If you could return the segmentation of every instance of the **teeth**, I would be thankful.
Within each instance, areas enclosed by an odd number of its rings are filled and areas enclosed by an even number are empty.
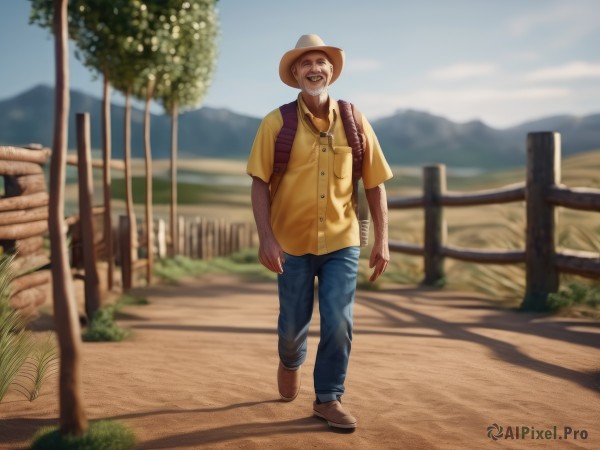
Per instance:
[[[308,77],[310,79],[308,80],[314,81],[318,81],[322,79],[322,77],[320,76],[312,76]]]

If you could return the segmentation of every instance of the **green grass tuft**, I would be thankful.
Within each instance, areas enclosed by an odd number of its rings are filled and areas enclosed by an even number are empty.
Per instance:
[[[154,269],[154,274],[164,282],[173,284],[186,277],[194,277],[209,272],[209,265],[206,261],[200,260],[194,260],[190,258],[178,255],[173,258],[163,259],[156,262]]]
[[[566,288],[558,292],[559,293],[550,294],[547,303],[549,309],[556,311],[576,306],[581,306],[593,308],[598,308],[600,305],[600,284],[593,285],[589,285],[578,282],[573,282],[568,284]]]
[[[116,305],[106,305],[96,311],[91,322],[85,331],[82,336],[83,340],[87,342],[118,342],[123,340],[129,336],[130,332],[118,326],[114,319],[114,315],[117,309]]]
[[[14,382],[19,386],[22,393],[31,401],[35,400],[39,395],[43,383],[48,376],[56,373],[59,369],[59,359],[58,352],[53,333],[48,333],[46,340],[35,345],[29,355],[28,359],[23,365],[21,370],[20,377],[23,381]]]
[[[14,388],[24,395],[31,401],[38,397],[42,385],[47,376],[56,369],[58,356],[53,336],[49,335],[47,341],[43,343],[37,342],[32,333],[25,329],[25,321],[20,312],[13,309],[9,304],[10,284],[14,276],[12,269],[13,256],[3,256],[0,260],[0,402],[2,400],[10,388]]]
[[[14,310],[0,316],[0,402],[10,387],[15,383],[18,376],[35,347],[31,334],[22,328],[22,319],[20,313]]]
[[[86,433],[80,436],[67,435],[61,434],[57,428],[41,428],[34,437],[31,450],[54,450],[58,449],[67,450],[127,450],[135,448],[135,436],[131,430],[123,425],[112,421],[100,421],[91,423]]]
[[[179,255],[173,258],[164,259],[157,262],[155,266],[154,274],[163,281],[169,283],[176,283],[185,278],[190,277],[196,277],[204,274],[213,273],[238,275],[257,280],[274,280],[278,276],[265,268],[258,262],[257,249],[249,249],[238,252],[228,257],[222,257],[209,260],[199,260]]]
[[[124,306],[132,306],[147,305],[149,304],[148,300],[144,297],[135,296],[130,294],[124,294],[117,300],[116,304],[117,310]]]

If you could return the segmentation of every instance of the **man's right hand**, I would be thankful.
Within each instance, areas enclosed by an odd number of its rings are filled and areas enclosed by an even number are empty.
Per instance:
[[[270,194],[269,185],[258,177],[253,177],[251,192],[252,204],[254,214],[256,222],[260,245],[259,250],[259,260],[261,264],[271,271],[279,274],[283,273],[283,266],[285,259],[283,250],[275,238],[271,227],[270,218]]]
[[[271,271],[279,274],[283,274],[283,265],[285,262],[285,256],[283,250],[276,240],[274,239],[268,239],[263,242],[261,241],[259,249],[259,260],[261,264]]]

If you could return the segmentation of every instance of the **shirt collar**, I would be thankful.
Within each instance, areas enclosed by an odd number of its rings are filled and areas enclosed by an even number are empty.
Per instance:
[[[298,96],[298,103],[300,106],[300,110],[303,116],[307,116],[312,119],[314,116],[314,114],[310,112],[306,104],[302,98],[302,92]],[[337,103],[334,99],[329,96],[329,123],[333,122],[333,118],[338,114],[337,107]]]
[[[330,128],[332,128],[336,121],[338,113],[338,107],[337,102],[329,95],[329,118]],[[307,119],[312,125],[312,120],[314,116],[307,107],[300,92],[298,95],[298,102],[301,114],[303,118]]]

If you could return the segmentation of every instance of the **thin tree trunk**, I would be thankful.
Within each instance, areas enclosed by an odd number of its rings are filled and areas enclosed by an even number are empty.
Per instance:
[[[109,291],[113,288],[114,280],[114,268],[113,241],[111,207],[111,170],[110,166],[111,158],[111,122],[109,72],[105,69],[103,81],[103,113],[102,118],[103,158],[103,181],[104,205],[105,209],[104,216],[104,240],[106,257],[108,265],[107,270],[107,288]]]
[[[147,270],[146,274],[148,286],[152,283],[153,257],[154,240],[153,219],[152,196],[152,164],[150,134],[150,102],[153,96],[154,84],[154,80],[148,80],[145,105],[144,128],[144,142],[145,158],[146,180],[146,226]]]
[[[89,322],[93,321],[94,315],[101,305],[99,282],[95,250],[95,241],[93,206],[93,180],[90,133],[90,120],[89,113],[77,113],[76,117],[77,139],[78,167],[79,204],[80,216],[80,227],[82,236],[87,237],[83,239],[82,246],[85,275],[84,282],[85,290],[85,310]]]
[[[87,420],[83,406],[80,355],[80,327],[68,257],[64,223],[64,201],[66,174],[67,133],[68,121],[69,99],[68,49],[67,44],[67,0],[54,0],[55,53],[56,81],[53,151],[50,169],[50,193],[48,225],[49,225],[52,268],[54,314],[60,350],[59,402],[60,412],[60,429],[62,433],[79,435],[87,431]]]
[[[126,209],[130,222],[131,247],[128,249],[122,249],[122,251],[127,251],[131,252],[131,261],[137,261],[137,250],[138,246],[137,233],[137,225],[135,217],[133,202],[132,181],[131,154],[131,87],[126,90],[126,100],[124,120],[124,154],[125,176],[125,185]]]
[[[171,192],[170,225],[172,249],[172,256],[176,256],[178,252],[177,248],[178,246],[178,235],[177,228],[178,230],[177,215],[177,148],[178,110],[177,105],[175,102],[171,110],[172,118],[171,143]]]

